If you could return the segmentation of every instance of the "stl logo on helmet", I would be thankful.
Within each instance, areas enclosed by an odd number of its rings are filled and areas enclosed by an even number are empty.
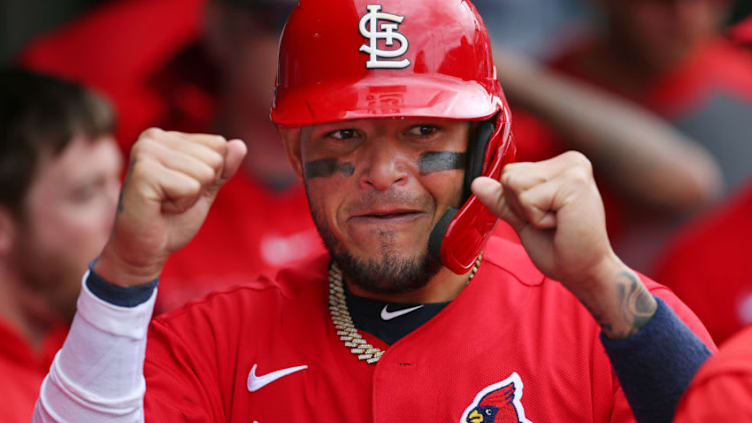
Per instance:
[[[397,31],[405,17],[381,11],[382,5],[367,5],[368,12],[359,20],[359,28],[361,35],[369,40],[369,44],[361,45],[359,51],[371,55],[365,66],[369,69],[401,69],[410,66],[410,61],[406,58],[399,60],[389,60],[398,58],[407,52],[409,44],[407,38],[401,33]],[[399,43],[398,47],[390,49],[380,49],[378,43],[383,38],[385,47],[393,47],[395,40]]]
[[[478,393],[471,404],[465,410],[460,420],[460,423],[533,423],[526,418],[524,409],[521,402],[523,386],[521,379],[515,371],[514,373],[506,379],[488,386]]]

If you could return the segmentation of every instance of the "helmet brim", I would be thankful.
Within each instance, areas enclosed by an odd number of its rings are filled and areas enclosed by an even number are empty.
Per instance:
[[[502,109],[502,99],[490,93],[477,82],[461,80],[440,75],[421,78],[407,77],[402,78],[391,75],[388,79],[373,76],[354,81],[337,81],[337,83],[321,83],[305,87],[301,87],[286,95],[279,95],[271,113],[272,120],[278,125],[284,127],[298,127],[331,122],[373,118],[409,117],[426,117],[459,120],[479,120],[488,119]]]

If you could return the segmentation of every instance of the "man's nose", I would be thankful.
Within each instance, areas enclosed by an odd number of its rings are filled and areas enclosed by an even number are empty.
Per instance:
[[[373,189],[379,191],[383,191],[387,190],[395,185],[401,185],[407,183],[409,166],[408,161],[404,154],[395,146],[388,142],[374,144],[367,153],[368,158],[366,167],[360,175],[360,187],[366,189]]]

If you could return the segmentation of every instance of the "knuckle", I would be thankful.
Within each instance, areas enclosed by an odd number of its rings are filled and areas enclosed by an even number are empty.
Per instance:
[[[164,132],[164,131],[156,127],[150,127],[142,132],[139,138],[142,139],[147,139],[151,138],[152,139],[160,137]]]
[[[145,137],[147,138],[142,138],[132,147],[131,152],[131,157],[136,160],[140,161],[148,157],[154,157],[158,155],[157,148],[158,143],[157,139],[150,137]]]
[[[152,166],[148,161],[139,160],[132,163],[132,166],[128,176],[129,179],[133,181],[139,181],[148,180],[153,173]]]
[[[509,188],[513,188],[517,182],[516,172],[514,171],[518,168],[505,168],[501,176],[500,181],[505,187]]]
[[[209,167],[215,171],[218,171],[222,167],[224,160],[223,156],[215,151],[212,151],[204,156],[204,161]]]
[[[194,137],[195,142],[220,153],[223,154],[227,141],[225,137],[221,135],[207,134],[199,134],[195,139]]]
[[[131,160],[132,160],[137,157],[141,154],[141,149],[142,141],[140,140],[133,144],[133,145],[130,150],[130,154]]]
[[[518,200],[520,204],[521,205],[527,208],[528,207],[532,206],[534,203],[534,199],[530,191],[525,191],[518,195]]]
[[[582,167],[574,167],[569,169],[566,174],[568,179],[573,182],[579,185],[586,185],[590,182],[592,174],[586,169]]]
[[[208,137],[211,142],[213,146],[214,145],[218,148],[222,148],[227,142],[226,138],[224,136],[218,135],[212,135]]]
[[[575,166],[579,166],[588,169],[592,169],[592,165],[589,159],[582,153],[577,151],[572,150],[564,153],[569,161]]]
[[[214,169],[213,169],[208,166],[202,166],[199,171],[197,177],[199,181],[202,185],[206,185],[211,183],[214,181],[216,173]]]
[[[191,177],[186,184],[186,194],[190,196],[194,196],[199,194],[202,188],[202,186],[201,182],[196,179],[192,178]]]

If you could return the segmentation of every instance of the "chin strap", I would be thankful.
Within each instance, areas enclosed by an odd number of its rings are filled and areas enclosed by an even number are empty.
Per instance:
[[[458,210],[454,208],[448,208],[443,214],[437,223],[433,227],[429,236],[428,247],[429,254],[436,260],[443,263],[441,257],[441,248],[444,237],[445,234],[449,225],[457,214]]]
[[[463,186],[463,203],[459,209],[449,208],[445,211],[430,233],[428,243],[428,251],[431,256],[456,274],[463,274],[470,270],[499,219],[489,211],[471,191],[470,187],[473,180],[479,176],[485,175],[495,179],[499,179],[503,166],[508,162],[514,161],[515,153],[510,126],[509,111],[503,108],[500,114],[489,120],[480,122],[474,130],[469,140],[465,178]]]
[[[463,189],[462,204],[467,204],[472,192],[470,188],[473,180],[482,174],[488,144],[496,129],[497,115],[492,118],[478,123],[470,137],[468,144],[467,159]],[[441,256],[441,248],[446,232],[459,210],[454,208],[448,208],[443,214],[432,230],[429,236],[428,246],[429,254],[438,261],[447,266]]]

